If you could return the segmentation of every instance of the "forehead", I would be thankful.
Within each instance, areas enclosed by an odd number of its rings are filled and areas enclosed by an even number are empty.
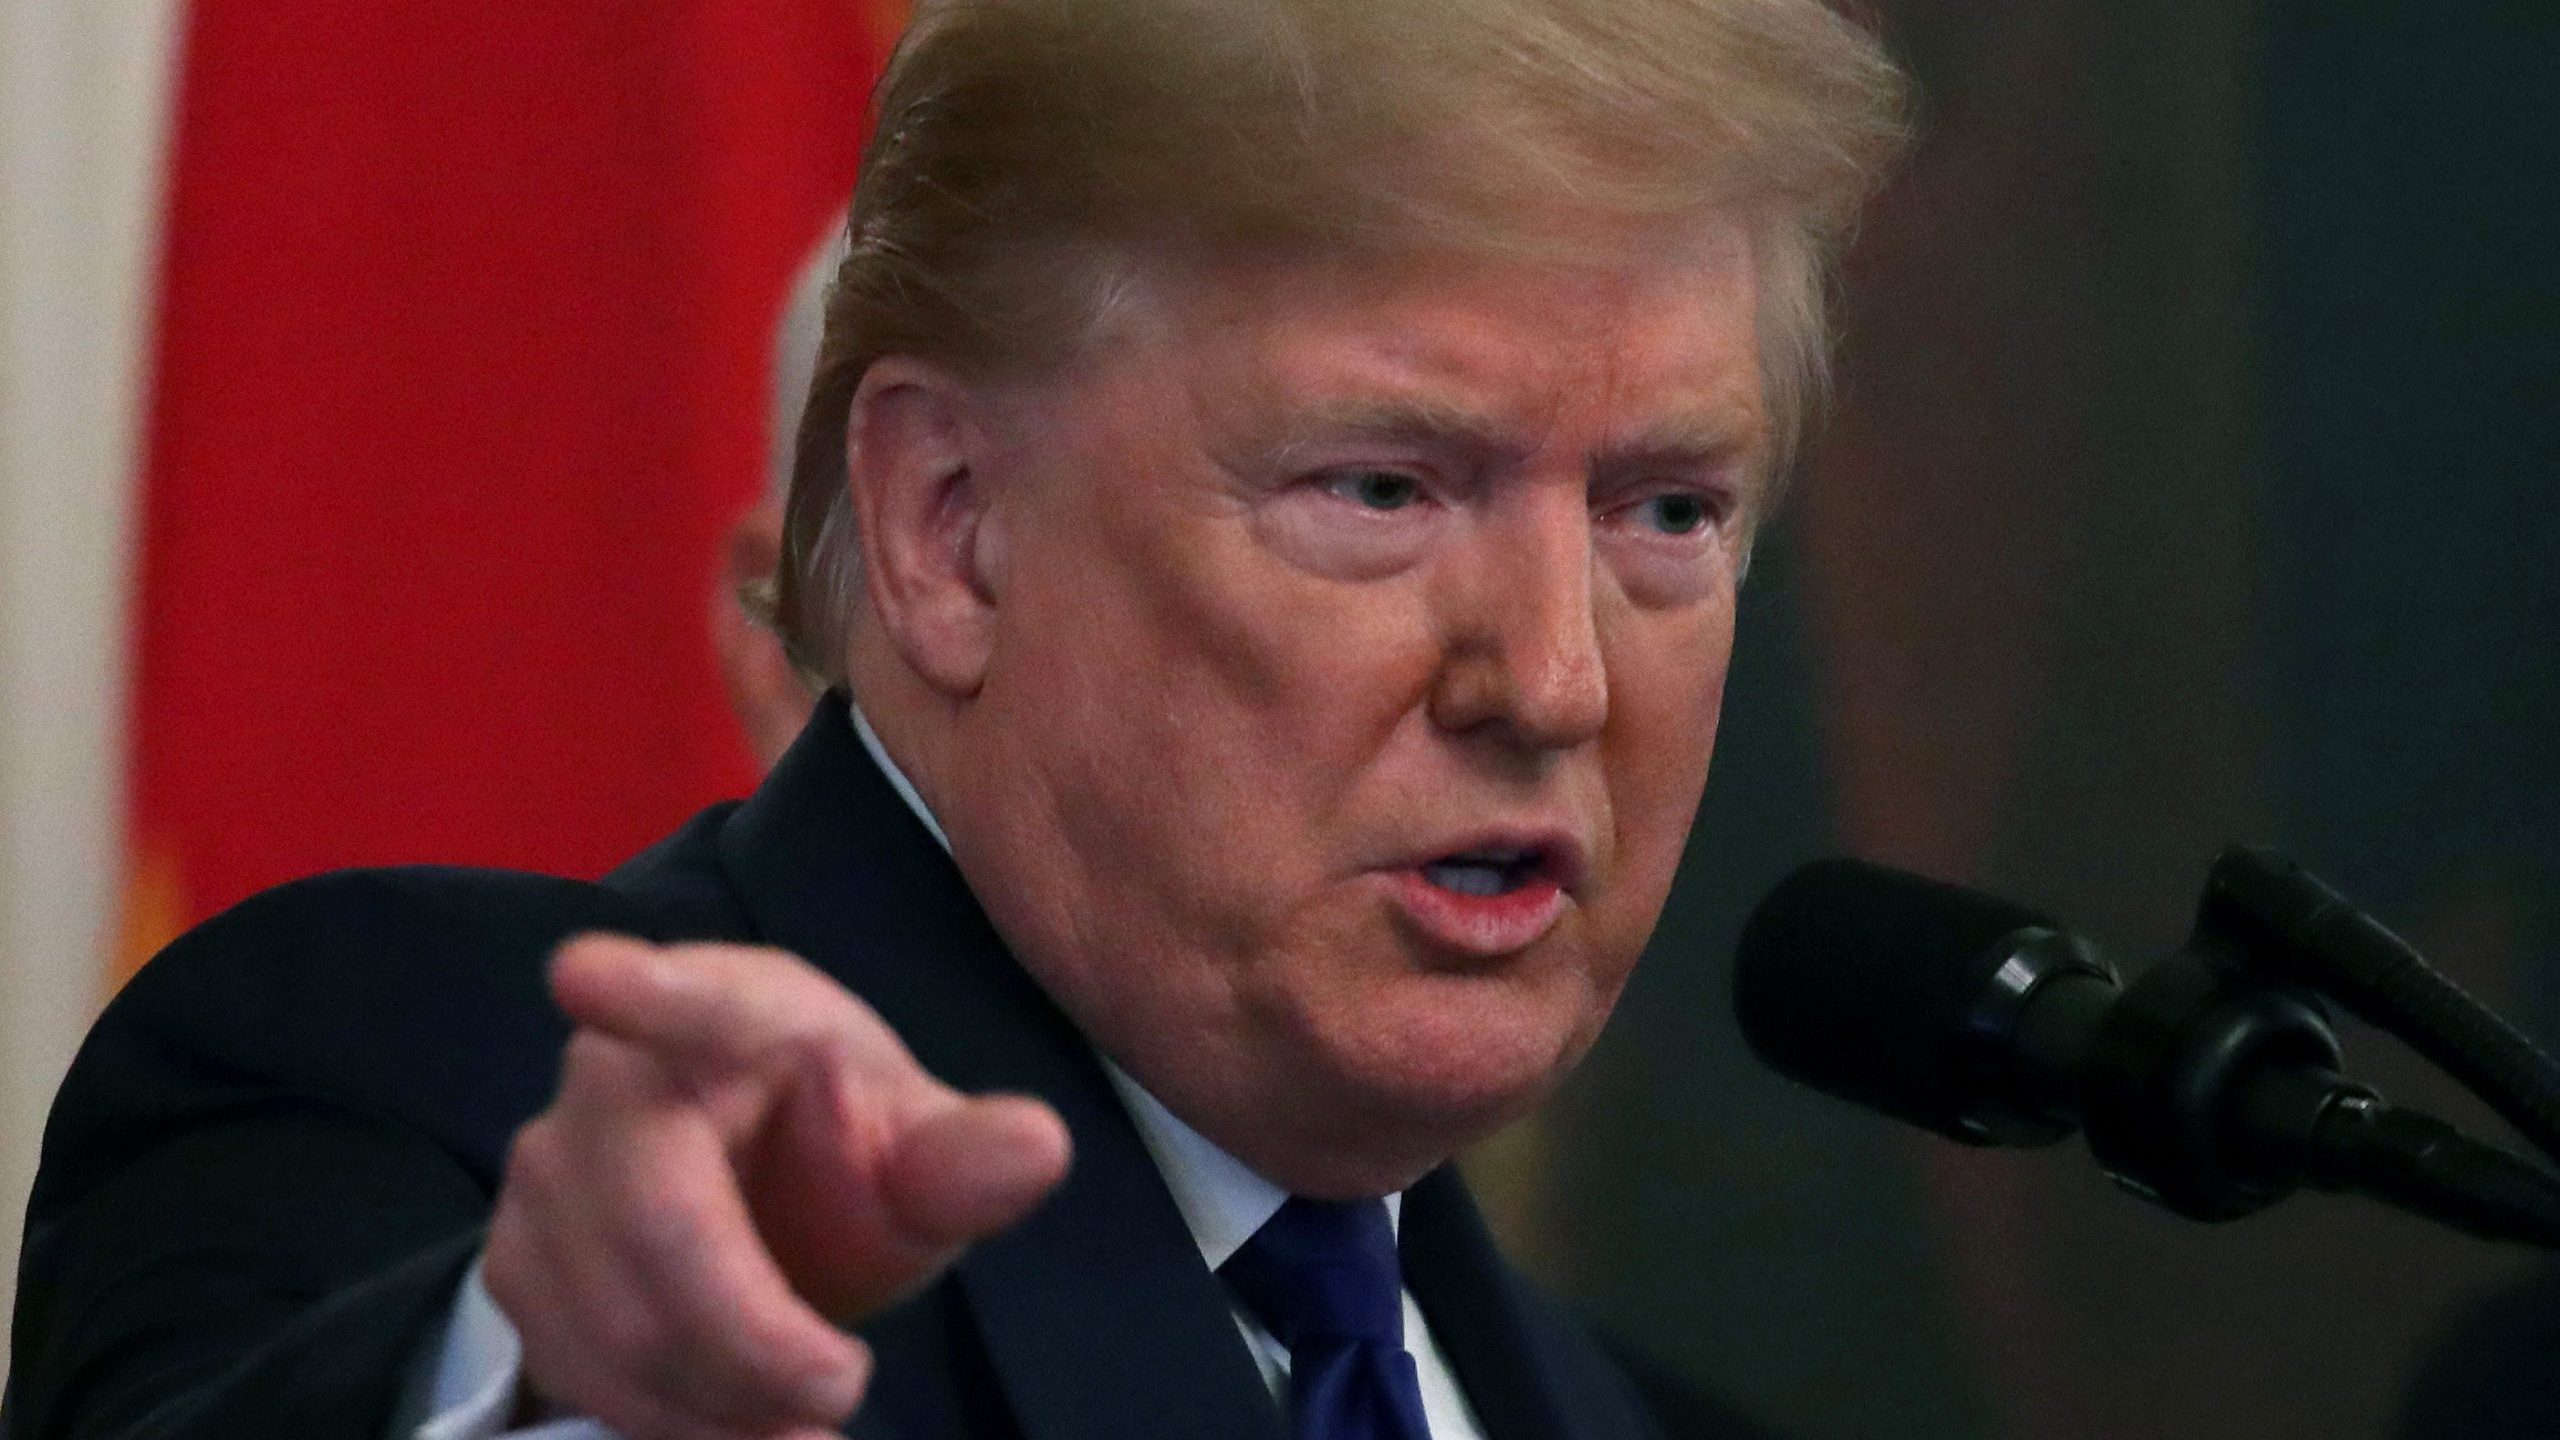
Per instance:
[[[1731,448],[1753,448],[1765,441],[1755,271],[1744,231],[1717,227],[1667,242],[1580,253],[1568,261],[1457,254],[1283,256],[1169,267],[1156,271],[1140,323],[1142,363],[1178,374],[1200,422],[1226,429],[1339,421],[1345,427],[1497,428],[1523,443],[1713,434]]]

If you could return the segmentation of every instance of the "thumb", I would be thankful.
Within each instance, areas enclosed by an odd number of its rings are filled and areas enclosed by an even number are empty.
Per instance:
[[[1026,1096],[965,1097],[914,1122],[900,1135],[878,1174],[882,1195],[892,1221],[910,1243],[927,1250],[954,1249],[1001,1231],[1022,1219],[1063,1180],[1070,1160],[1070,1141],[1063,1121],[1047,1105]]]
[[[1064,1123],[1045,1104],[1020,1097],[967,1098],[916,1077],[930,1092],[909,1097],[914,1112],[895,1121],[863,1117],[840,1077],[822,1065],[786,1101],[779,1154],[749,1169],[750,1200],[764,1243],[802,1297],[840,1324],[859,1321],[913,1293],[970,1243],[1017,1221],[1058,1183],[1067,1168],[1069,1143]],[[873,1137],[867,1159],[859,1136]]]

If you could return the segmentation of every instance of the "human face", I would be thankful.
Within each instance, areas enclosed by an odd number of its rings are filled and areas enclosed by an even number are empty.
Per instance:
[[[1230,263],[1155,287],[1074,372],[1015,401],[985,469],[999,628],[982,688],[958,716],[960,772],[940,778],[956,855],[1020,960],[1100,1047],[1187,1121],[1267,1176],[1300,1193],[1350,1195],[1394,1190],[1535,1102],[1592,1043],[1659,914],[1707,773],[1765,440],[1750,254],[1737,229],[1605,268],[1454,259]]]

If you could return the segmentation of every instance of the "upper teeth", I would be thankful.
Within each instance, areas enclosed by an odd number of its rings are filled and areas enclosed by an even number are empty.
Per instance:
[[[1471,896],[1499,895],[1512,887],[1517,868],[1527,857],[1526,852],[1482,852],[1451,857],[1424,866],[1426,877],[1440,887]]]
[[[1504,868],[1492,865],[1462,862],[1437,862],[1426,867],[1426,873],[1433,883],[1445,889],[1471,896],[1491,896],[1501,894],[1507,886],[1508,874]]]

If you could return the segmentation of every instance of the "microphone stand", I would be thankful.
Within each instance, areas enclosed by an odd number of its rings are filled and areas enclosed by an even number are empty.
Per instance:
[[[2091,1151],[2116,1182],[2192,1219],[2221,1220],[2251,1213],[2302,1187],[2362,1194],[2485,1238],[2560,1248],[2560,1174],[2542,1162],[2469,1137],[2441,1121],[2390,1105],[2372,1090],[2345,1079],[2323,995],[2411,1045],[2505,1117],[2539,1149],[2560,1158],[2560,1065],[2430,967],[2416,952],[2294,863],[2268,851],[2234,848],[2214,866],[2189,943],[2088,1016],[2093,1024],[2079,1095]]]
[[[2359,1017],[2405,1042],[2476,1095],[2546,1155],[2560,1161],[2560,1065],[2526,1036],[2431,967],[2417,951],[2298,864],[2272,851],[2235,846],[2219,857],[2210,875],[2201,914],[2245,941],[2254,964],[2330,996]]]

